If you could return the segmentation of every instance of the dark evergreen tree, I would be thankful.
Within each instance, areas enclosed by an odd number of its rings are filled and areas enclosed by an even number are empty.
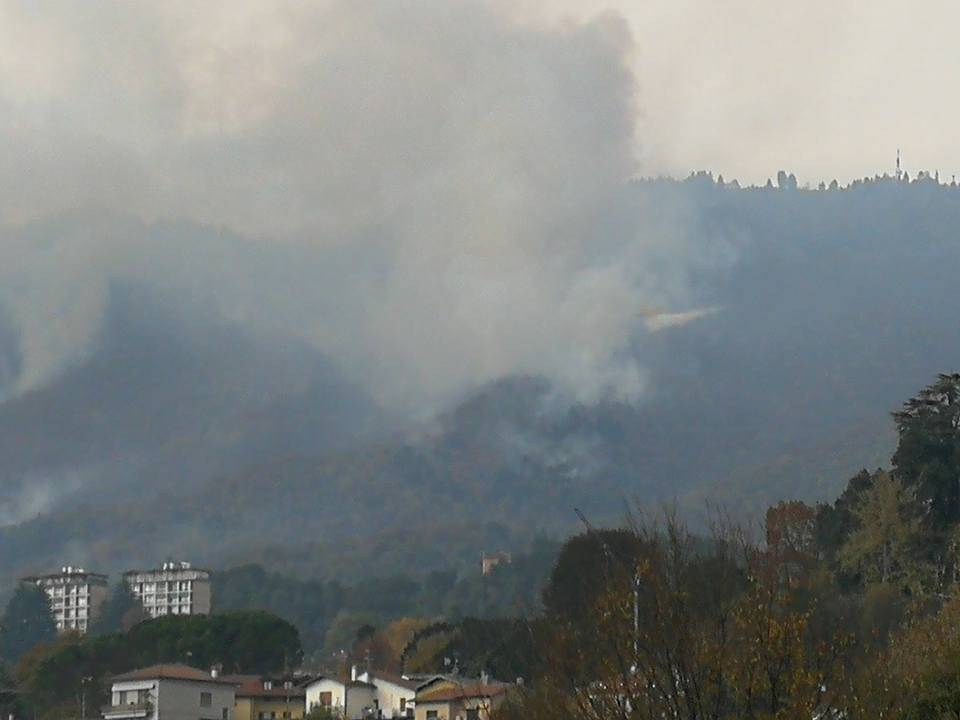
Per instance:
[[[960,522],[960,373],[940,374],[937,380],[905,403],[902,409],[893,414],[900,439],[893,460],[894,468],[904,484],[914,489],[921,506],[925,508],[926,520],[932,529],[938,530]]]
[[[597,599],[613,578],[631,577],[636,564],[643,554],[643,546],[636,534],[624,529],[604,529],[575,536],[566,542],[562,548],[543,594],[543,604],[549,615],[577,623],[592,612]]]
[[[101,607],[97,616],[90,627],[90,635],[99,635],[118,632],[126,632],[134,625],[146,619],[147,616],[140,601],[135,597],[127,583],[121,580],[112,590],[110,595]]]
[[[33,585],[21,584],[10,600],[0,623],[0,657],[14,663],[26,652],[38,644],[56,639],[56,626],[52,615],[48,597],[43,590]]]

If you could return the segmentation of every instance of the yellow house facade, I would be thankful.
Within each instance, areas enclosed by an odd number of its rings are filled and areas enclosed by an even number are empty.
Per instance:
[[[448,679],[429,685],[417,694],[415,702],[415,720],[490,720],[491,713],[502,705],[506,698],[508,686],[500,684],[459,684]]]
[[[237,720],[302,720],[305,714],[305,689],[289,679],[272,680],[258,676],[232,676],[231,680],[236,683],[236,699],[233,718]]]

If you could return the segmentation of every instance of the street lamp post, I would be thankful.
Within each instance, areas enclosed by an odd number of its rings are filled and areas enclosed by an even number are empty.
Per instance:
[[[91,676],[82,677],[80,682],[81,688],[81,720],[86,720],[86,685],[94,680]]]

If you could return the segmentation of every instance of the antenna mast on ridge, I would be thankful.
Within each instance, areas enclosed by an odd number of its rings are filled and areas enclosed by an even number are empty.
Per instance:
[[[899,147],[897,150],[896,163],[896,178],[899,182],[902,176],[901,167],[901,155]]]

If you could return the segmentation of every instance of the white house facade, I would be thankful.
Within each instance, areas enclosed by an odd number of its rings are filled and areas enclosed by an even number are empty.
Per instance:
[[[372,684],[358,679],[347,682],[343,682],[335,678],[319,677],[306,686],[306,708],[308,712],[317,707],[326,708],[332,711],[335,716],[349,720],[359,720],[377,716],[376,707],[376,687]]]
[[[371,683],[375,688],[375,709],[377,717],[388,718],[413,718],[416,692],[420,683],[397,675],[379,672],[374,673],[365,672],[358,676],[359,680]]]
[[[188,666],[171,664],[153,666],[116,676],[112,681],[111,704],[102,709],[101,716],[104,720],[233,720],[236,685],[211,674]]]

